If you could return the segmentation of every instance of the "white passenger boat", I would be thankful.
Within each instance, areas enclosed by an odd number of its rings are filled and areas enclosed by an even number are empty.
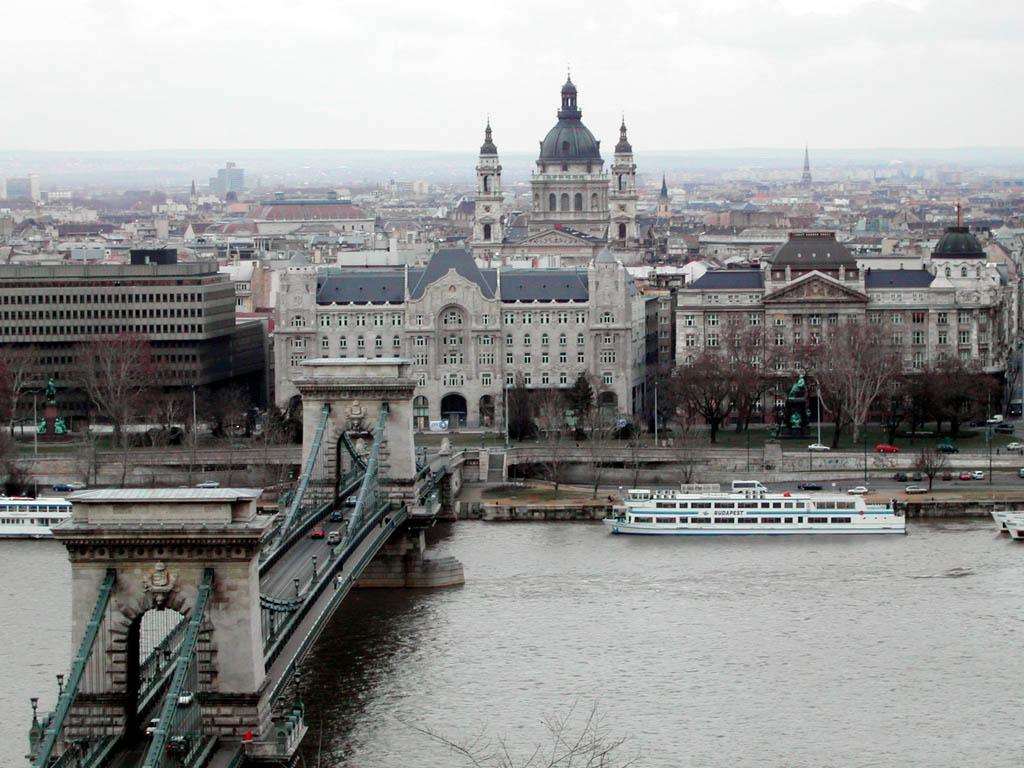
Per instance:
[[[1006,526],[1006,517],[1013,515],[1019,515],[1024,514],[1024,511],[1016,510],[1001,510],[1003,511],[992,510],[991,513],[992,517],[995,522],[1000,534],[1008,533],[1008,530]]]
[[[647,535],[789,535],[812,534],[906,534],[905,518],[894,502],[883,504],[866,503],[862,497],[831,493],[769,492],[759,481],[734,481],[732,492],[692,490],[685,486],[677,491],[630,489],[621,504],[613,509],[613,517],[603,520],[612,533]]]
[[[1005,526],[1007,531],[1012,539],[1019,540],[1024,539],[1024,513],[1018,512],[1008,514],[1005,520]]]
[[[71,516],[71,503],[62,498],[37,498],[0,496],[0,538],[43,538],[52,536],[51,528],[67,519]]]

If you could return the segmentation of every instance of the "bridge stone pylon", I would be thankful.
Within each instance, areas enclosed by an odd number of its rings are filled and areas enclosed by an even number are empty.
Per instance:
[[[303,467],[307,464],[325,404],[331,407],[325,432],[326,444],[320,446],[321,451],[337,445],[343,434],[355,435],[373,433],[382,409],[389,411],[384,426],[384,441],[380,454],[379,481],[383,497],[399,504],[414,505],[416,471],[412,403],[415,381],[408,376],[410,365],[408,360],[397,358],[324,358],[304,361],[301,368],[303,374],[294,383],[301,395],[303,404]],[[373,438],[367,434],[367,443]],[[336,456],[342,451],[334,450]]]
[[[208,735],[240,736],[241,723],[269,723],[270,712],[260,712],[260,690],[264,680],[258,565],[261,539],[266,535],[269,518],[255,514],[259,489],[166,489],[162,490],[99,490],[79,492],[72,497],[72,519],[54,529],[54,536],[67,548],[72,570],[72,649],[76,648],[87,632],[91,612],[107,573],[112,569],[117,575],[105,617],[67,720],[64,739],[97,738],[141,731],[139,700],[145,683],[141,658],[147,651],[142,620],[153,611],[191,616],[206,569],[214,569],[214,583],[197,644],[197,689],[193,692]]]

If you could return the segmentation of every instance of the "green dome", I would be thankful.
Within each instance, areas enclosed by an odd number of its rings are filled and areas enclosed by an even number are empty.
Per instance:
[[[591,132],[581,121],[582,114],[577,105],[577,89],[569,78],[561,90],[561,109],[557,112],[558,121],[541,142],[539,162],[548,162],[601,161],[599,148],[600,142],[596,140]]]
[[[933,252],[933,257],[948,258],[985,258],[985,254],[978,239],[972,234],[967,227],[957,226],[948,227]]]

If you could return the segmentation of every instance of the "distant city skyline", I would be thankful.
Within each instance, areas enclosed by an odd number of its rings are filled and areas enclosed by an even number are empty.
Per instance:
[[[489,113],[499,151],[533,151],[555,119],[560,86],[570,66],[585,121],[609,153],[623,114],[637,152],[811,145],[830,147],[940,147],[1017,145],[1023,107],[1013,97],[1024,46],[1024,7],[1006,0],[979,0],[968,5],[952,0],[685,0],[657,0],[627,5],[609,0],[559,3],[526,2],[483,7],[463,0],[434,4],[401,1],[356,7],[319,0],[206,3],[192,0],[159,7],[111,0],[85,4],[61,0],[53,4],[16,4],[7,10],[6,58],[11,64],[6,90],[7,116],[0,148],[8,150],[126,150],[168,148],[294,148],[474,151]]]

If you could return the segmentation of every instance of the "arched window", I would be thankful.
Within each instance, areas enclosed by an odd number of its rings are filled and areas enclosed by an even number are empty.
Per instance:
[[[540,211],[540,199],[539,194],[534,194],[533,200],[533,204],[534,210]]]
[[[591,210],[595,211],[599,210],[599,197],[597,193],[593,193],[591,199]]]
[[[417,429],[427,429],[429,425],[429,410],[427,397],[421,396],[417,396],[413,402],[413,412],[415,427]]]
[[[562,151],[567,154],[569,150],[570,145],[568,141],[563,141],[561,145]]]
[[[575,193],[574,198],[574,210],[579,212],[583,210],[583,198],[581,193]]]
[[[541,335],[541,344],[545,346],[549,344],[549,336],[546,332]]]
[[[968,274],[966,266],[965,266],[961,268],[961,277],[965,278],[969,275]]]
[[[556,195],[553,193],[549,193],[549,211],[557,211],[556,200]]]
[[[951,269],[948,265],[945,269],[945,274],[946,278],[951,277]]]
[[[626,237],[626,225],[623,223],[619,223],[618,228],[618,236],[620,240],[624,240]]]
[[[621,173],[618,177],[618,189],[623,192],[626,188],[625,176]]]
[[[488,174],[483,177],[483,191],[486,193],[491,191],[490,178],[491,178]]]
[[[562,212],[569,212],[569,197],[567,193],[562,193],[560,200],[560,208]]]
[[[982,275],[982,269],[980,265],[976,267],[976,277],[980,278]]]
[[[486,242],[491,240],[491,224],[488,223],[483,225],[483,238]]]

